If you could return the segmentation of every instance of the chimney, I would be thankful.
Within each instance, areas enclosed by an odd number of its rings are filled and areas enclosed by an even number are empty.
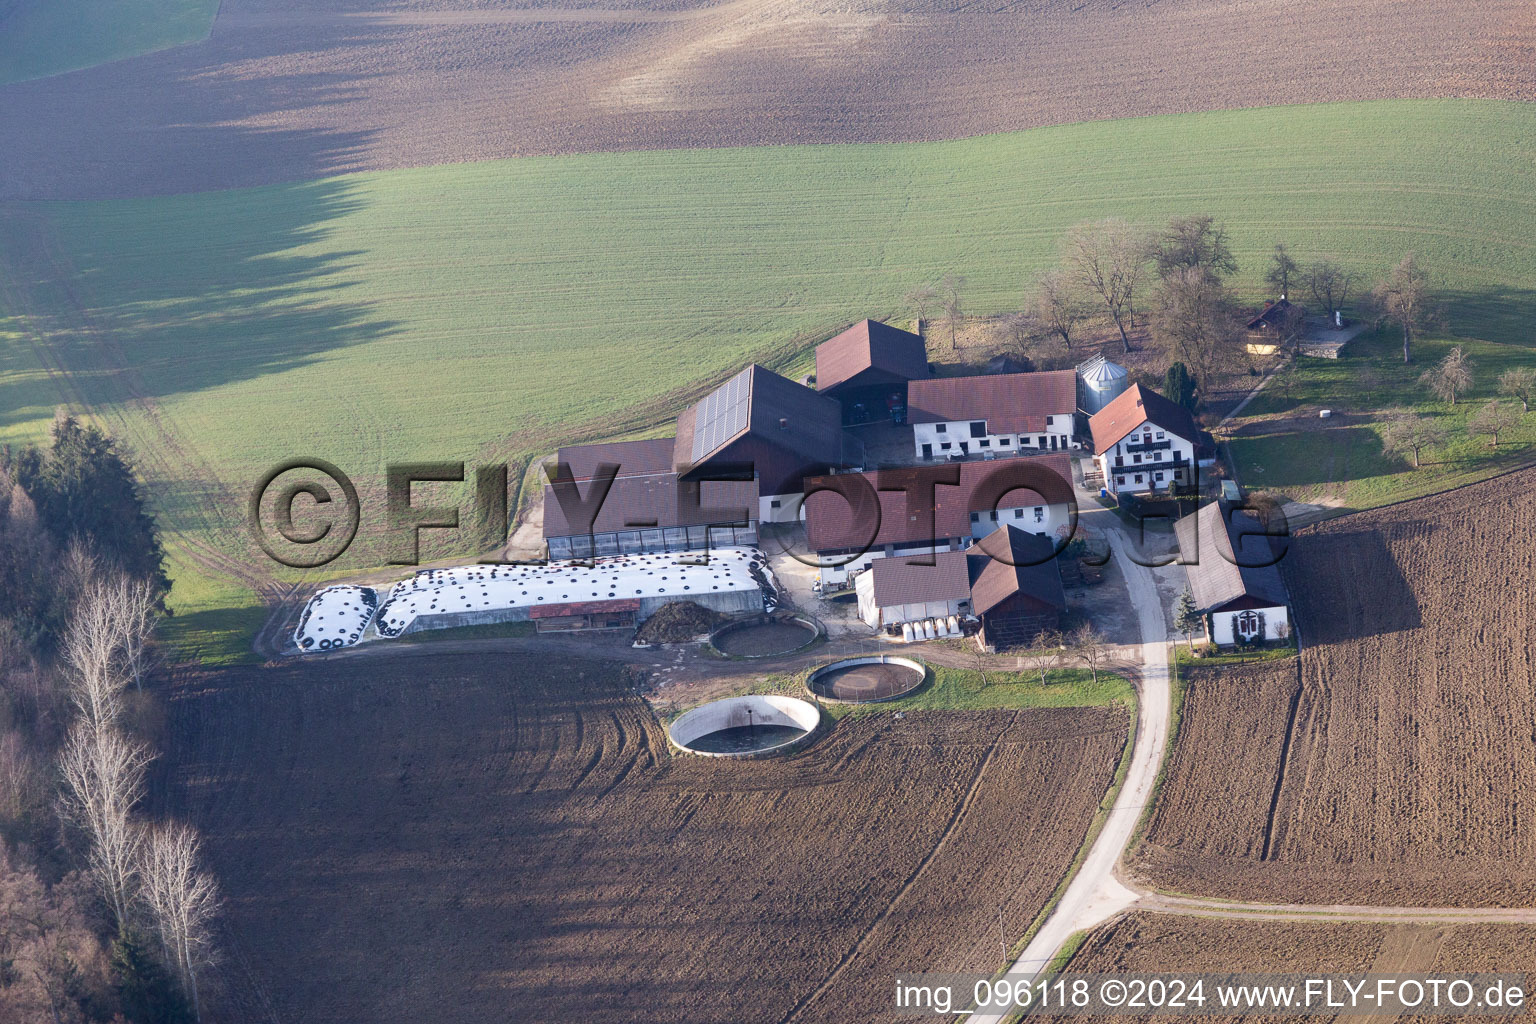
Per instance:
[[[788,419],[782,416],[779,420],[779,426],[781,430],[787,430],[789,425]]]

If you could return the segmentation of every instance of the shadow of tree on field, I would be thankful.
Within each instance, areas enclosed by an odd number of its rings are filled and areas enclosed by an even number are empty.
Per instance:
[[[397,323],[374,316],[370,303],[349,298],[359,252],[326,249],[327,224],[362,207],[345,179],[264,188],[236,206],[210,196],[184,196],[152,216],[78,216],[70,212],[0,211],[0,271],[5,275],[7,304],[36,356],[49,370],[62,401],[94,405],[145,402],[296,369],[341,348],[370,342],[396,331]],[[36,417],[36,381],[7,379],[0,387],[0,425]],[[153,246],[135,240],[152,227],[158,234]],[[6,359],[21,362],[23,354],[7,351]]]

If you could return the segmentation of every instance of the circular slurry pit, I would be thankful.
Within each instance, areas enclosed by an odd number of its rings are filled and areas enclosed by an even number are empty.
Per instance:
[[[821,712],[814,704],[796,698],[771,695],[757,695],[722,699],[691,710],[678,717],[668,728],[667,735],[672,744],[682,751],[711,757],[748,758],[788,752],[807,740],[819,724]]]
[[[920,662],[907,658],[882,655],[847,659],[830,664],[813,672],[807,679],[806,688],[814,696],[831,701],[847,703],[866,703],[893,700],[912,692],[922,685],[926,677],[926,667]]]
[[[811,645],[819,637],[819,630],[815,623],[805,618],[790,618],[730,623],[716,631],[711,637],[711,644],[722,653],[734,657],[755,658],[770,657],[793,653]]]

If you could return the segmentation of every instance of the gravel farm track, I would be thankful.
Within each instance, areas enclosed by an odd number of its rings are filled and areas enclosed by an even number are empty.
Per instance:
[[[1118,117],[1324,101],[1435,97],[1536,100],[1536,27],[1527,0],[1417,0],[1245,0],[1032,0],[802,0],[486,2],[471,0],[225,0],[207,41],[0,89],[0,151],[7,155],[0,200],[158,195],[316,178],[336,173],[538,154],[805,142],[918,141]]]
[[[1022,935],[1063,877],[1116,770],[1130,725],[1124,708],[879,714],[846,717],[797,757],[732,763],[670,755],[655,715],[627,688],[617,663],[566,657],[547,661],[449,655],[324,661],[182,674],[170,702],[166,772],[171,813],[198,824],[227,895],[222,986],[211,1021],[412,1022],[445,1019],[459,1022],[522,1020],[843,1022],[887,1019],[890,976],[911,968],[993,970],[998,964],[999,905],[1010,935]]]
[[[1536,505],[1530,501],[1536,470],[1524,470],[1442,494],[1335,519],[1298,531],[1282,564],[1295,607],[1303,650],[1300,659],[1193,674],[1181,733],[1146,840],[1133,859],[1132,872],[1159,890],[1257,902],[1425,907],[1536,907],[1536,651],[1532,645],[1531,579],[1536,578]]]

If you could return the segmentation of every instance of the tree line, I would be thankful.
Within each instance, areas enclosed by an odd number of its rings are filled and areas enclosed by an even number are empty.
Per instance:
[[[1231,371],[1242,348],[1246,316],[1229,283],[1239,269],[1224,225],[1208,214],[1173,217],[1162,230],[1145,229],[1119,217],[1077,224],[1061,239],[1059,264],[1040,275],[1028,290],[1026,309],[1011,321],[1014,335],[1057,338],[1070,358],[1090,324],[1112,324],[1125,355],[1137,350],[1141,324],[1170,363],[1182,363],[1196,385],[1196,398],[1221,375]],[[1430,277],[1411,252],[1370,288],[1365,288],[1358,274],[1325,257],[1303,264],[1283,242],[1271,251],[1263,280],[1288,303],[1274,327],[1278,345],[1295,352],[1306,334],[1308,309],[1331,320],[1355,299],[1366,314],[1401,328],[1405,363],[1418,336],[1444,317],[1433,295]],[[939,310],[952,347],[964,318],[962,294],[966,278],[953,274],[907,293],[905,303],[920,321]]]
[[[160,540],[130,460],[113,438],[62,413],[55,418],[49,445],[0,451],[0,840],[0,1019],[172,1024],[199,1019],[199,980],[213,954],[212,925],[219,903],[217,885],[201,864],[198,836],[186,824],[150,821],[143,812],[147,773],[153,758],[155,636],[168,586]]]

